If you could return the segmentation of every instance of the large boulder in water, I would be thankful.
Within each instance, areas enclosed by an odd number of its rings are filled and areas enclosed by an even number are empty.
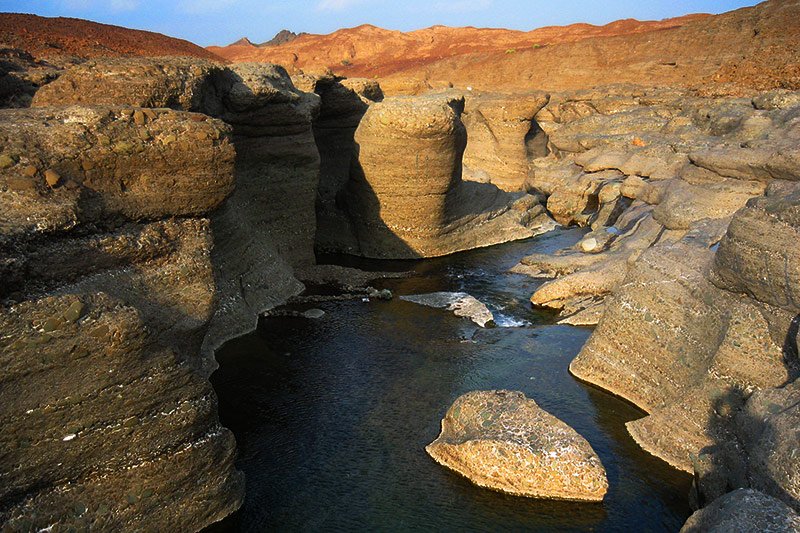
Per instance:
[[[566,424],[542,409],[533,401],[520,392],[508,391],[474,391],[459,397],[450,408],[442,422],[442,431],[438,438],[425,448],[428,454],[439,463],[459,473],[478,485],[514,495],[548,499],[584,501],[601,501],[606,493],[608,484],[604,468],[599,458],[586,440]]]

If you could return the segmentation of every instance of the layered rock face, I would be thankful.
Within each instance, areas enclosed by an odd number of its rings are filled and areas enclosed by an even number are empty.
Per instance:
[[[493,185],[462,180],[462,159],[466,143],[466,131],[460,119],[464,104],[463,97],[441,94],[422,97],[396,97],[372,105],[364,116],[355,134],[357,154],[344,198],[358,245],[352,252],[369,257],[402,258],[430,257],[531,236],[550,220],[532,196],[507,194]]]
[[[590,226],[593,230],[574,248],[552,256],[528,256],[515,270],[539,276],[560,276],[542,286],[531,298],[535,304],[561,309],[571,324],[600,324],[570,368],[575,376],[617,394],[644,409],[649,415],[627,425],[632,437],[647,451],[696,476],[695,504],[704,506],[736,487],[753,488],[798,510],[800,483],[796,457],[800,450],[796,380],[800,373],[798,354],[798,258],[795,244],[800,236],[798,141],[800,106],[795,93],[769,93],[747,100],[716,100],[662,90],[653,92],[617,88],[601,99],[589,93],[555,97],[537,117],[556,153],[534,161],[529,187],[547,195],[547,207],[558,221]]]
[[[228,68],[214,63],[181,58],[159,59],[97,59],[69,69],[59,79],[40,90],[34,98],[33,106],[41,106],[88,102],[122,104],[159,108],[166,107],[200,112],[220,118],[232,126],[232,141],[236,151],[236,189],[232,196],[212,217],[215,274],[219,304],[202,350],[208,356],[225,341],[253,330],[259,313],[280,304],[303,287],[293,278],[293,268],[314,264],[313,246],[315,231],[314,205],[317,192],[319,158],[310,124],[318,111],[319,97],[296,90],[284,69],[268,64],[239,64]],[[146,124],[148,116],[142,111],[133,118]]]
[[[529,160],[546,156],[548,152],[548,137],[533,117],[547,104],[549,96],[544,93],[522,94],[473,94],[469,91],[466,95],[466,104],[462,119],[468,133],[468,141],[463,160],[464,179],[491,183],[504,190],[513,191],[523,190],[529,171]]]
[[[547,195],[547,209],[559,223],[589,226],[594,230],[573,250],[554,256],[532,256],[523,260],[517,271],[560,278],[542,286],[532,299],[535,304],[559,309],[575,323],[596,323],[600,313],[597,304],[620,284],[629,265],[642,251],[660,242],[676,242],[699,223],[711,246],[721,238],[733,213],[750,199],[764,194],[768,183],[776,177],[787,177],[796,154],[796,105],[793,93],[767,93],[755,99],[710,99],[675,90],[650,90],[621,86],[602,91],[585,91],[567,95],[554,95],[548,105],[535,116],[555,153],[549,156],[532,160],[528,189]],[[739,173],[723,166],[734,167],[730,160],[738,160]],[[574,316],[577,311],[595,306],[583,316]]]
[[[199,354],[215,308],[209,212],[223,202],[234,186],[234,153],[225,124],[201,115],[169,110],[149,110],[145,125],[133,118],[143,109],[121,106],[51,108],[0,111],[0,134],[3,138],[0,206],[0,330],[0,363],[3,368],[0,417],[3,427],[0,478],[0,521],[15,529],[198,530],[237,509],[243,494],[243,478],[233,467],[235,447],[232,434],[218,424],[214,392],[199,370],[207,366]]]
[[[601,501],[606,493],[608,484],[603,466],[589,443],[567,425],[543,410],[533,401],[520,392],[504,391],[476,391],[461,396],[453,404],[442,421],[442,431],[438,438],[426,447],[427,453],[439,463],[458,472],[477,485],[516,495],[539,498],[584,501]]]
[[[382,90],[375,81],[363,79],[339,79],[332,77],[314,77],[297,75],[293,78],[298,88],[318,94],[321,100],[320,112],[313,122],[314,138],[320,154],[320,167],[318,193],[316,205],[317,230],[316,237],[316,249],[322,252],[331,251],[351,250],[357,248],[352,227],[341,196],[349,179],[355,153],[355,132],[362,118],[370,105],[383,100]]]

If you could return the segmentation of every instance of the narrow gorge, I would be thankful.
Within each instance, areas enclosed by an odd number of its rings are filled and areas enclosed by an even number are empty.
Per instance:
[[[495,84],[437,59],[422,77],[393,70],[380,79],[348,77],[312,65],[226,62],[185,41],[160,43],[168,54],[114,49],[93,33],[100,54],[49,57],[27,39],[0,49],[0,517],[4,531],[206,531],[357,529],[477,529],[713,531],[800,531],[800,83],[797,78],[800,2],[773,0],[743,10],[609,36],[587,36],[546,45],[553,58],[579,58],[561,80],[546,62],[540,78],[507,80],[522,54],[506,53]],[[593,72],[599,57],[629,42],[645,49],[667,41],[680,62],[699,34],[720,35],[696,75],[681,77],[668,65],[646,69],[612,66],[596,79],[577,79],[574,68]],[[738,47],[719,43],[748,35],[774,62],[760,76],[758,53],[733,69]],[[313,38],[303,34],[270,46],[278,55]],[[23,20],[0,13],[0,30]],[[593,42],[600,53],[580,56]]]

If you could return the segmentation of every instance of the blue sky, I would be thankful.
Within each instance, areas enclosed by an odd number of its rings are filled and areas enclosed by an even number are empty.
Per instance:
[[[440,24],[455,26],[501,27],[526,30],[548,25],[559,25],[581,22],[603,24],[622,18],[659,19],[697,12],[718,13],[756,4],[756,1],[727,0],[505,0],[186,0],[0,0],[0,12],[24,12],[47,16],[69,16],[128,27],[154,31],[189,40],[201,45],[226,44],[246,35],[256,42],[266,41],[283,28],[299,32],[328,33],[340,28],[369,23],[386,28],[406,31]]]

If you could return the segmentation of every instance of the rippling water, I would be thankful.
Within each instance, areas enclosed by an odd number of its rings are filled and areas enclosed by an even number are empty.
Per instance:
[[[690,479],[639,449],[625,431],[624,423],[644,415],[631,405],[573,379],[566,369],[592,331],[588,329],[554,325],[552,314],[531,310],[527,300],[541,282],[505,272],[523,256],[536,251],[552,251],[578,241],[580,230],[560,230],[537,238],[434,260],[405,263],[358,262],[374,269],[414,270],[414,277],[383,282],[398,295],[443,291],[464,291],[485,302],[496,315],[498,325],[521,326],[484,329],[447,311],[403,301],[335,302],[320,304],[327,314],[321,319],[277,318],[263,320],[256,332],[227,344],[216,354],[221,366],[211,379],[219,395],[222,422],[235,432],[240,451],[238,467],[246,473],[247,493],[243,509],[212,529],[216,531],[315,531],[348,530],[410,531],[677,531],[690,513],[686,500]],[[467,391],[498,388],[520,390],[582,434],[598,453],[608,473],[610,488],[603,504],[552,502],[507,496],[478,487],[433,462],[423,448],[438,435],[441,418],[454,399]]]

